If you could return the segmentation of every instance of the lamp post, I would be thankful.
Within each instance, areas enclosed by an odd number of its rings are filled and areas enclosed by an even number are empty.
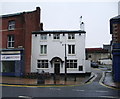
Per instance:
[[[67,61],[66,48],[66,42],[65,44],[65,81],[67,81]]]
[[[67,61],[66,48],[66,37],[65,39],[65,44],[62,44],[62,47],[64,45],[65,46],[64,51],[65,49],[64,53],[65,51],[64,55],[65,61],[64,71],[65,69],[65,76],[64,80],[67,81]],[[60,43],[62,43],[61,41]],[[65,35],[64,34],[64,36],[65,36]]]

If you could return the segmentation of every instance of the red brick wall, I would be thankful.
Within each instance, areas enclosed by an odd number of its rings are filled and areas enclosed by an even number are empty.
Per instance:
[[[13,34],[15,37],[15,48],[19,48],[17,47],[20,46],[24,45],[24,32],[23,31],[24,29],[22,25],[22,17],[18,16],[14,17],[12,17],[4,18],[2,20],[2,48],[7,48],[7,35]],[[9,20],[15,20],[16,23],[15,30],[8,30],[8,24]]]
[[[2,48],[5,48],[6,50],[7,46],[7,35],[12,34],[14,35],[15,39],[15,48],[18,48],[18,46],[23,46],[24,50],[25,66],[25,71],[24,69],[25,73],[26,73],[30,72],[31,68],[30,69],[31,65],[31,39],[32,31],[39,31],[40,29],[40,9],[38,6],[35,11],[28,12],[24,12],[17,16],[8,17],[2,18],[0,18],[0,21],[2,21],[2,32],[0,32],[0,35],[2,35]],[[11,20],[15,20],[15,30],[8,31],[8,22]]]
[[[26,28],[25,29],[25,67],[26,65],[25,70],[26,73],[30,72],[30,67],[31,63],[30,59],[31,61],[31,33],[32,31],[36,31],[40,30],[40,8],[37,8],[37,11],[36,11],[32,13],[26,13],[24,14],[25,20],[25,24],[24,24]]]
[[[118,43],[120,43],[120,24],[118,24]]]

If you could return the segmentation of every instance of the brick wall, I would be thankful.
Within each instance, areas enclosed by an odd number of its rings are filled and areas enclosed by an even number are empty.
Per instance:
[[[40,9],[38,6],[35,11],[27,12],[25,12],[17,14],[3,16],[0,18],[0,22],[2,22],[2,29],[0,28],[1,31],[0,32],[1,37],[0,40],[2,39],[2,44],[1,42],[2,48],[3,49],[7,49],[7,36],[11,34],[14,35],[15,39],[15,41],[14,39],[15,43],[14,47],[15,49],[19,47],[19,46],[23,46],[24,50],[25,66],[24,70],[26,74],[27,73],[30,72],[31,56],[31,35],[32,33],[30,32],[35,31],[39,31],[40,29]],[[8,30],[8,22],[11,20],[15,20],[15,30]]]

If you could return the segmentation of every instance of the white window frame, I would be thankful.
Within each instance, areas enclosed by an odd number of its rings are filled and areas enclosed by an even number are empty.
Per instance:
[[[68,36],[68,40],[75,40],[75,34],[73,33],[69,33]]]
[[[75,52],[75,48],[76,50],[75,45],[68,45],[68,55],[75,55],[76,51]]]
[[[7,40],[8,38],[7,43],[7,48],[14,48],[14,42],[15,44],[14,38],[15,40],[14,35],[8,35]],[[10,45],[10,46],[9,47],[9,45]]]
[[[48,65],[48,60],[37,60],[37,67],[38,69],[43,68],[49,68]]]
[[[8,22],[8,30],[15,30],[15,22],[16,21],[12,20]]]
[[[54,35],[53,33],[53,40],[60,40],[60,34],[59,33],[55,33]]]
[[[40,40],[43,41],[47,41],[47,34],[41,34],[40,36]]]
[[[40,55],[47,55],[47,45],[40,45]]]
[[[67,68],[77,68],[77,60],[67,60]]]

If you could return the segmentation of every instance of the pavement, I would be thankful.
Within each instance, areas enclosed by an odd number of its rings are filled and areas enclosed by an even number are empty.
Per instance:
[[[106,85],[107,86],[118,89],[120,89],[120,82],[114,82],[112,75],[112,74],[111,70],[110,72],[106,71],[107,72],[103,72],[103,79],[102,83]]]
[[[64,76],[56,76],[56,81],[52,75],[50,78],[46,79],[45,80],[44,84],[40,83],[42,84],[36,84],[38,83],[38,79],[23,78],[21,77],[12,77],[0,76],[0,79],[2,79],[0,83],[5,84],[13,84],[28,85],[79,85],[83,84],[88,80],[90,76],[89,75],[83,76],[84,75],[80,76],[77,75],[76,77],[74,76],[70,77],[72,76],[67,76],[67,81],[64,80]]]
[[[63,75],[62,77],[60,76],[55,77],[57,78],[55,81],[53,77],[52,77],[48,79],[46,79],[44,84],[40,84],[43,85],[80,85],[90,82],[93,78],[94,80],[95,74],[93,73],[92,72],[90,76],[86,75],[88,76],[77,76],[76,79],[73,75],[73,77],[69,77],[68,76],[67,81],[65,81]],[[20,77],[7,77],[3,76],[5,77],[0,76],[0,79],[2,79],[0,83],[5,84],[11,84],[26,85],[37,85],[35,86],[39,85],[37,83],[37,79],[22,78]],[[120,82],[118,83],[113,81],[112,76],[112,72],[104,71],[103,74],[101,81],[101,83],[105,85],[106,86],[113,88],[120,89]]]

